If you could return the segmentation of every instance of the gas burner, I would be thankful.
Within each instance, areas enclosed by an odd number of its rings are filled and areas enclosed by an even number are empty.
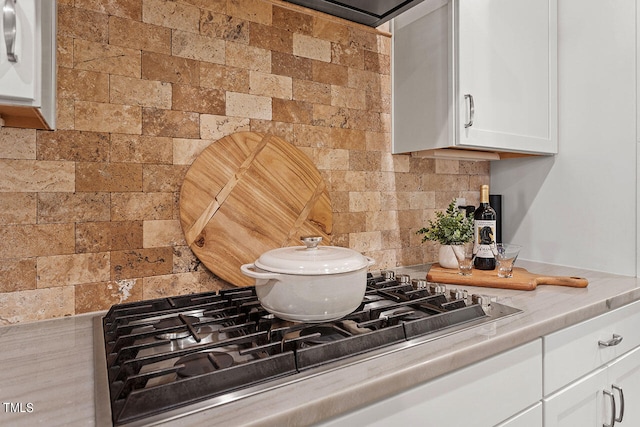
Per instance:
[[[192,354],[179,359],[174,366],[179,367],[177,371],[178,376],[183,377],[191,377],[204,374],[231,367],[234,363],[233,355],[226,353],[211,351]]]
[[[160,333],[156,335],[156,338],[164,340],[176,340],[192,336],[194,331],[192,325],[193,323],[197,323],[199,320],[196,316],[180,315],[163,319],[154,324],[153,327],[158,330],[162,330],[172,328],[183,326],[186,326],[186,329]],[[199,342],[199,339],[195,340]]]

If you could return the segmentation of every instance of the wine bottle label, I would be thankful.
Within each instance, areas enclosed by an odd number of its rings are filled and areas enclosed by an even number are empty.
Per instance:
[[[475,220],[475,243],[474,252],[476,253],[476,257],[483,258],[494,258],[492,247],[495,242],[496,220]]]

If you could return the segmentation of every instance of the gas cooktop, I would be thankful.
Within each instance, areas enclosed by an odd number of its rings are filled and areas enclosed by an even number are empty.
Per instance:
[[[519,313],[518,309],[500,304],[488,297],[433,283],[384,270],[379,276],[368,275],[366,292],[360,307],[340,320],[318,324],[296,323],[279,319],[262,308],[252,287],[180,296],[115,305],[96,324],[96,409],[99,425],[144,425],[153,420],[216,406],[298,380],[311,373],[315,374],[393,351],[399,346],[417,345],[438,337]]]

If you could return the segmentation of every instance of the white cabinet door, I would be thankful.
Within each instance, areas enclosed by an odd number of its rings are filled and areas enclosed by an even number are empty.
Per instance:
[[[611,418],[610,406],[605,401],[603,391],[606,387],[607,377],[606,368],[602,368],[582,378],[578,381],[543,400],[544,412],[544,427],[602,427],[605,421]]]
[[[35,101],[38,84],[39,71],[37,67],[40,47],[36,25],[36,0],[3,0],[3,16],[0,20],[0,83],[0,96],[8,100],[25,101],[31,103]]]
[[[519,425],[514,415],[534,406],[542,398],[542,351],[541,340],[534,341],[441,377],[389,398],[318,425],[325,427],[350,426],[388,427],[407,426],[490,427],[509,419],[513,420],[513,426],[541,427],[541,417],[535,424],[536,410],[529,414],[523,415]]]
[[[458,145],[463,146],[495,148],[509,150],[551,153],[557,152],[557,21],[557,5],[555,0],[459,0],[457,22],[458,46],[458,86],[456,94],[458,109]],[[470,112],[471,97],[474,104],[474,114]]]
[[[393,40],[392,45],[392,140],[394,153],[421,151],[452,147],[530,153],[557,153],[557,0],[427,0],[395,18],[392,23]]]
[[[640,426],[640,347],[626,354],[615,361],[609,366],[608,373],[608,380],[607,384],[616,401],[617,410],[616,415],[622,427],[627,426]],[[623,413],[621,417],[621,410]]]
[[[532,407],[527,409],[506,421],[494,427],[541,427],[543,424],[543,414],[542,403],[540,402]]]

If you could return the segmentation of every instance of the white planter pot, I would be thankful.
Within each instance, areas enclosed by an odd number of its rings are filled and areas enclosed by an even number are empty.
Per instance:
[[[451,245],[441,245],[439,252],[439,256],[438,261],[441,267],[453,269],[458,269],[458,262],[452,247]]]

